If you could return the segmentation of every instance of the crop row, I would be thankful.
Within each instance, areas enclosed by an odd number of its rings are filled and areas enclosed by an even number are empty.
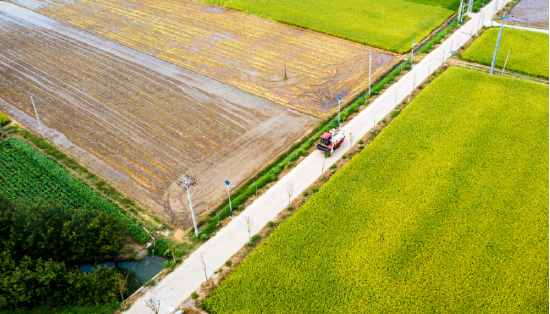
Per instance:
[[[143,243],[147,241],[148,237],[147,233],[133,221],[123,214],[117,206],[104,199],[83,183],[73,177],[47,156],[37,151],[24,142],[16,138],[10,138],[6,141],[0,142],[0,179],[4,182],[0,186],[0,193],[14,201],[31,201],[41,198],[47,201],[52,201],[68,208],[81,208],[88,205],[116,216],[122,224],[138,242]]]

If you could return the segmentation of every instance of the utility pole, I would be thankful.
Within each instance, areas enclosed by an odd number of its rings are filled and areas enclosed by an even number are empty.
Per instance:
[[[412,65],[414,53],[414,48],[417,44],[413,39],[412,41],[412,47],[411,54],[410,67],[412,70]]]
[[[230,217],[233,218],[232,212],[232,208],[230,194],[229,185],[230,187],[230,183],[227,179],[224,183],[226,184],[228,192],[229,199],[230,213]]]
[[[369,55],[369,95],[371,95],[371,71],[372,55],[372,50],[370,50]]]
[[[484,14],[482,11],[479,16],[478,25],[476,29],[476,37],[478,37],[478,31],[480,28],[480,24],[481,22],[484,18]]]
[[[286,52],[284,52],[284,80],[287,80],[287,76],[286,63]]]
[[[509,17],[504,14],[502,17],[502,20],[500,29],[497,41],[495,48],[494,54],[491,67],[490,74],[493,74],[498,52],[498,50],[500,43],[500,42],[504,24],[505,18]]]
[[[35,113],[37,117],[37,119],[41,132],[43,136],[43,139],[45,139],[45,137],[41,124],[38,113],[37,114],[37,110],[36,107],[34,103],[33,96],[31,96],[31,99]]]
[[[458,20],[457,20],[461,25],[462,21],[461,23],[462,19],[461,20],[462,15],[463,1],[464,0],[461,0],[459,7],[458,14],[459,14],[458,16]]]
[[[507,58],[506,58],[504,66],[502,70],[501,76],[503,76],[504,71],[506,66],[509,55],[511,50],[510,49],[507,55]]]
[[[338,101],[338,130],[340,127],[340,106],[342,98],[339,96],[337,97]]]
[[[177,183],[178,185],[179,186],[187,190],[188,197],[190,208],[192,215],[193,222],[194,224],[195,234],[198,238],[198,230],[196,222],[194,210],[192,204],[191,198],[189,190],[190,186],[192,186],[196,185],[196,180],[193,178],[187,175],[185,175],[182,180]]]
[[[495,0],[495,4],[494,9],[491,20],[491,25],[490,25],[492,28],[493,24],[494,16],[496,12],[496,8],[497,6],[498,0]]]

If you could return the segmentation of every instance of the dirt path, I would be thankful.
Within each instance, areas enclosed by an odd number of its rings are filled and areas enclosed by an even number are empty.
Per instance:
[[[290,108],[319,117],[329,115],[337,105],[336,95],[348,100],[368,88],[369,54],[370,48],[360,44],[307,30],[301,29],[250,15],[190,0],[157,0],[147,1],[131,0],[115,1],[107,0],[51,1],[29,0],[11,0],[13,2],[60,21],[83,29],[148,54],[192,70]],[[374,49],[372,67],[374,76],[392,67],[397,60],[394,54]],[[284,57],[285,53],[288,80],[284,80]]]
[[[183,174],[188,173],[196,177],[205,194],[196,196],[195,206],[199,214],[205,214],[212,204],[222,201],[223,194],[215,193],[218,181],[230,178],[236,185],[247,179],[251,172],[271,160],[312,128],[317,120],[193,72],[55,21],[12,4],[0,1],[0,109],[39,133],[29,96],[33,94],[47,136],[62,150],[76,158],[123,193],[163,220],[171,221],[172,217],[165,207],[165,193],[174,181]],[[227,167],[231,172],[219,171],[220,179],[214,172],[220,167]],[[176,215],[185,215],[188,207],[180,207]]]

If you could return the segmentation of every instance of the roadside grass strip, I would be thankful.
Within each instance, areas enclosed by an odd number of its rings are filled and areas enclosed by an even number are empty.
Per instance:
[[[201,304],[209,313],[424,313],[428,312],[517,313],[540,313],[548,311],[548,127],[548,86],[452,67],[439,76],[392,121],[370,145],[357,155],[294,214],[288,218],[231,273]]]
[[[509,50],[510,52],[509,58],[506,64],[506,70],[533,75],[549,79],[549,35],[547,34],[515,29],[504,28],[500,44],[495,67],[503,68]],[[491,66],[495,47],[499,31],[499,28],[491,28],[483,33],[479,38],[475,40],[469,48],[462,54],[461,59],[468,61]]]
[[[17,138],[10,138],[5,141],[0,141],[0,193],[10,201],[34,203],[42,200],[56,203],[67,208],[82,208],[87,206],[95,208],[116,216],[131,235],[140,243],[145,243],[149,238],[146,232],[132,220],[123,214],[117,206],[102,198],[94,191],[73,177],[51,159]]]
[[[294,1],[290,0],[199,0],[208,3],[217,5],[284,23],[317,31],[401,54],[411,50],[411,40],[420,42],[455,12],[439,7],[429,6],[401,0],[351,0],[347,1],[311,0]]]

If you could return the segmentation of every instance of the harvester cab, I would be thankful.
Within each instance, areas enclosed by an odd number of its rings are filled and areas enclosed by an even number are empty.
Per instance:
[[[325,152],[330,156],[334,150],[338,148],[343,142],[345,138],[345,134],[343,130],[339,128],[340,129],[333,129],[324,133],[320,138],[320,143],[317,144],[317,148]]]

